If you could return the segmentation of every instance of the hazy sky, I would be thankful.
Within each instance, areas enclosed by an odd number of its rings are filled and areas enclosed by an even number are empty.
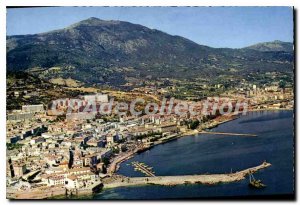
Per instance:
[[[261,42],[277,40],[293,42],[293,11],[291,7],[49,7],[47,8],[27,8],[7,9],[7,35],[31,34],[44,32],[65,27],[82,20],[92,17],[96,17],[105,20],[121,20],[139,24],[166,32],[170,34],[182,36],[203,45],[215,47],[222,47],[239,48]]]

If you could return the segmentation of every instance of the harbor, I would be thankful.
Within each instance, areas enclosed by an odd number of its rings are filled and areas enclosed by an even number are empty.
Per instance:
[[[253,167],[233,173],[225,174],[213,174],[193,175],[171,176],[163,176],[141,177],[126,177],[120,176],[111,181],[111,180],[104,181],[104,188],[113,188],[125,186],[131,186],[152,185],[156,185],[171,186],[189,184],[197,184],[212,185],[220,183],[229,183],[239,181],[244,179],[250,173],[254,173],[260,170],[271,166],[271,163],[264,162],[256,167]]]
[[[267,114],[255,112],[248,117],[239,118],[227,124],[217,127],[206,133],[195,130],[188,132],[190,135],[175,135],[167,139],[168,143],[162,140],[154,143],[151,146],[142,144],[137,148],[115,158],[110,167],[107,177],[104,177],[97,185],[97,189],[101,193],[95,194],[95,188],[90,188],[67,190],[61,187],[52,187],[45,189],[47,187],[42,187],[24,193],[8,192],[8,197],[21,199],[24,198],[39,199],[44,198],[50,198],[58,196],[67,197],[78,197],[86,195],[97,198],[102,196],[102,193],[107,193],[107,190],[117,190],[122,187],[127,188],[127,187],[143,189],[159,190],[162,189],[169,191],[157,193],[159,195],[163,194],[167,195],[170,191],[168,187],[176,187],[175,190],[179,190],[191,184],[204,186],[189,186],[191,190],[205,189],[209,189],[210,185],[216,185],[217,189],[221,189],[225,186],[229,189],[238,185],[244,185],[238,188],[242,191],[252,187],[258,187],[262,186],[260,180],[268,187],[258,191],[263,192],[275,189],[268,177],[272,174],[274,159],[281,159],[265,154],[251,154],[256,147],[251,145],[254,140],[266,140],[270,143],[261,143],[262,150],[266,150],[266,147],[270,145],[276,133],[260,135],[252,126],[252,124],[240,124],[240,121]],[[245,154],[238,153],[234,158],[226,159],[220,158],[223,153],[228,153],[230,158],[230,153],[233,152],[236,142],[241,152],[247,146]],[[246,180],[251,172],[258,180],[252,180],[248,187],[248,180]],[[271,160],[271,164],[266,162],[256,166],[251,166],[247,168],[246,164],[257,165],[266,159]],[[211,154],[213,150],[219,150],[215,153],[220,153],[219,158]],[[37,173],[31,172],[24,176],[25,179]],[[237,168],[236,165],[245,164],[243,168]],[[124,165],[129,170],[131,172],[124,172]],[[178,144],[174,150],[168,148]],[[195,142],[199,141],[199,145],[194,148]],[[228,137],[221,138],[217,135],[223,135]],[[270,116],[277,115],[275,111]],[[218,140],[218,147],[216,147],[216,140]],[[279,119],[285,119],[278,115]],[[230,142],[231,148],[227,147]],[[283,125],[286,121],[279,123]],[[235,136],[246,136],[244,137],[233,137]],[[169,169],[174,171],[168,173]],[[231,129],[224,129],[229,126]],[[168,166],[165,165],[167,160]],[[247,126],[246,130],[243,126]],[[206,164],[204,159],[208,161]],[[193,164],[196,160],[197,164]],[[211,166],[207,164],[211,162]],[[264,123],[269,122],[265,120]],[[216,159],[222,159],[222,161]]]
[[[155,173],[152,169],[154,168],[148,166],[143,163],[139,162],[132,162],[132,166],[134,166],[134,170],[137,171],[139,171],[146,175],[146,176],[155,177]]]
[[[168,176],[176,178],[183,176],[205,175],[207,177],[211,177],[221,173],[223,176],[256,166],[267,160],[272,166],[259,170],[253,174],[256,180],[261,180],[267,187],[263,189],[252,189],[249,185],[248,174],[243,180],[221,183],[199,185],[196,183],[188,185],[189,182],[176,185],[158,185],[152,186],[143,181],[137,187],[132,184],[129,186],[117,186],[117,184],[105,185],[103,191],[94,197],[98,199],[113,199],[121,197],[133,199],[172,199],[175,195],[183,197],[231,196],[232,192],[238,195],[256,195],[277,193],[278,194],[285,194],[293,191],[291,184],[293,184],[293,166],[292,159],[293,153],[286,149],[286,143],[291,144],[293,143],[292,123],[291,122],[293,116],[291,111],[264,111],[262,112],[250,112],[246,115],[212,129],[213,132],[236,133],[247,133],[256,134],[257,137],[246,137],[206,134],[192,134],[167,143],[158,145],[147,151],[136,155],[132,158],[120,164],[120,168],[115,174],[136,179],[146,179],[155,181],[155,178]],[[156,177],[147,177],[139,171],[135,171],[131,164],[134,161],[142,162],[149,166],[153,167]],[[133,194],[137,191],[145,194],[137,196]],[[272,132],[268,131],[272,127]],[[114,182],[122,180],[121,178]],[[110,187],[117,187],[108,189]]]

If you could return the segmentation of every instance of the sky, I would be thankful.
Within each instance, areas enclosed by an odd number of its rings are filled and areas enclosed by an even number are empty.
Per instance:
[[[40,33],[63,28],[77,22],[91,17],[95,17],[104,20],[120,20],[143,25],[150,28],[160,30],[172,35],[178,35],[189,39],[199,44],[219,48],[219,47],[240,48],[262,42],[278,40],[289,42],[293,42],[293,11],[292,7],[43,7],[38,7],[34,8],[7,8],[7,35],[19,35]]]

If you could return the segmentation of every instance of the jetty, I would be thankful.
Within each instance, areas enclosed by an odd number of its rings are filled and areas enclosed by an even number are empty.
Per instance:
[[[239,136],[246,136],[255,137],[258,135],[254,134],[250,134],[240,133],[236,133],[220,132],[206,131],[202,131],[198,133],[201,134],[209,134],[220,135],[224,135]]]
[[[229,183],[244,180],[246,176],[250,173],[254,173],[260,170],[271,166],[271,163],[263,162],[262,164],[255,167],[249,168],[235,173],[217,174],[209,174],[191,175],[169,176],[142,177],[131,177],[119,176],[112,180],[107,181],[103,181],[104,188],[110,188],[130,186],[153,185],[158,185],[171,186],[189,184],[202,184],[211,185],[221,183]]]
[[[145,174],[146,176],[155,177],[154,170],[153,172],[152,167],[150,167],[144,164],[145,163],[136,162],[132,162],[132,165],[136,168],[133,168],[137,171],[139,171]]]

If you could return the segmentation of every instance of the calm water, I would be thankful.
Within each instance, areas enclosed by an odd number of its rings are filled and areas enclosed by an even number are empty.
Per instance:
[[[248,187],[248,179],[240,182],[210,186],[200,185],[182,185],[173,187],[155,186],[151,185],[135,187],[125,187],[105,190],[94,196],[94,199],[164,199],[187,198],[236,196],[268,195],[292,194],[294,185],[293,160],[293,111],[264,111],[262,112],[252,112],[238,119],[221,125],[213,129],[213,131],[257,134],[259,137],[248,137],[200,134],[202,135],[184,137],[165,144],[156,146],[150,150],[135,156],[135,157],[121,164],[120,169],[117,173],[129,176],[144,176],[140,173],[134,171],[133,167],[129,164],[133,161],[140,161],[152,166],[157,175],[179,175],[213,173],[226,173],[233,172],[261,164],[265,160],[273,165],[253,175],[257,178],[262,180],[267,186],[265,189],[261,190],[252,189]]]

